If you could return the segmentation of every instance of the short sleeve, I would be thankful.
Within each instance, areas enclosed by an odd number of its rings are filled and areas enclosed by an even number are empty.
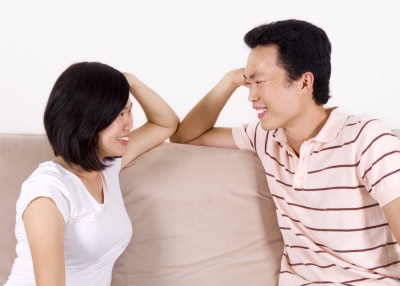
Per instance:
[[[37,198],[42,197],[46,197],[52,199],[56,205],[63,217],[66,223],[69,217],[70,209],[68,201],[68,192],[66,192],[65,188],[62,184],[53,178],[49,176],[42,175],[33,179],[29,179],[23,183],[20,196],[17,203],[17,208],[22,216],[26,208],[31,202]]]
[[[239,127],[232,128],[232,135],[235,143],[238,147],[240,149],[255,151],[254,145],[255,135],[256,125],[257,127],[258,122],[254,122],[250,124],[245,124]]]
[[[378,120],[373,120],[367,125],[360,136],[359,141],[364,142],[360,161],[361,174],[365,179],[366,184],[371,196],[375,198],[379,203],[382,206],[400,197],[400,171],[399,167],[400,157],[400,141],[394,133],[382,122]]]

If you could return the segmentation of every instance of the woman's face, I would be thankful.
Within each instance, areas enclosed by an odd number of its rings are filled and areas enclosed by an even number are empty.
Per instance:
[[[125,153],[129,140],[130,131],[133,127],[133,122],[131,110],[132,110],[132,103],[130,99],[129,99],[126,105],[117,117],[113,122],[113,123],[99,133],[99,157],[102,159],[106,157],[121,156]]]

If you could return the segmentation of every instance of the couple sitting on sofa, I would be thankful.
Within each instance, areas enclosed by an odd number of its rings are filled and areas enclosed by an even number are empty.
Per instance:
[[[17,240],[17,255],[7,285],[110,285],[113,265],[131,239],[132,229],[124,204],[119,184],[119,172],[131,161],[169,138],[171,142],[250,150],[260,158],[276,208],[277,218],[285,245],[281,261],[279,285],[304,285],[334,283],[346,285],[400,284],[400,191],[400,141],[381,121],[362,116],[343,115],[337,108],[324,108],[329,98],[330,61],[331,45],[326,33],[320,28],[308,22],[297,20],[285,20],[262,25],[249,31],[244,39],[250,50],[246,67],[228,72],[220,81],[187,115],[181,122],[165,101],[132,74],[122,73],[107,65],[87,62],[73,64],[62,73],[52,89],[44,115],[46,133],[55,155],[54,160],[42,163],[23,184],[17,204],[16,230]],[[258,115],[258,120],[237,128],[215,128],[214,124],[225,104],[240,85],[249,88],[249,100]],[[142,126],[131,131],[132,125],[130,92],[144,110],[148,121]]]

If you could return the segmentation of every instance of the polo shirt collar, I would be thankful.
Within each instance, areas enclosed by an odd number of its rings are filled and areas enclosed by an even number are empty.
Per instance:
[[[325,143],[330,141],[334,139],[343,127],[348,119],[348,115],[342,112],[340,108],[335,107],[327,109],[332,109],[327,121],[320,131],[314,138],[310,139],[310,141],[316,141]],[[280,128],[273,131],[273,140],[279,142],[283,143],[287,143],[287,139],[285,134],[282,128]]]

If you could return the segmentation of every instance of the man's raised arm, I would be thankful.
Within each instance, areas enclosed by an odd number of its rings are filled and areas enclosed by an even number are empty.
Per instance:
[[[237,88],[245,84],[243,73],[245,69],[241,68],[226,73],[222,79],[200,100],[184,118],[181,123],[175,134],[170,137],[171,142],[191,144],[209,146],[231,148],[237,148],[232,136],[231,128],[218,128],[214,127],[219,115],[227,102]]]

